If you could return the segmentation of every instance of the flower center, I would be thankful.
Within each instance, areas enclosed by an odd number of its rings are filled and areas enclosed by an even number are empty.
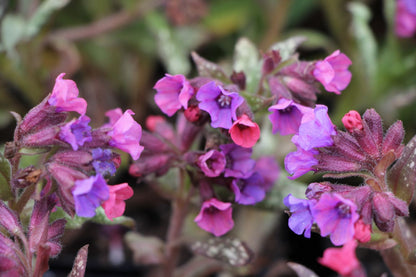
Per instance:
[[[338,203],[336,206],[337,211],[339,216],[343,218],[350,218],[351,216],[351,207],[348,205],[344,203]]]
[[[220,106],[220,107],[225,108],[226,108],[230,107],[231,103],[231,97],[223,94],[222,94],[218,97],[217,101]]]

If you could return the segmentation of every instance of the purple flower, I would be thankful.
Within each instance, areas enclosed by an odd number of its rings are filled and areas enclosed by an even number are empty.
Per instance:
[[[259,173],[255,172],[249,178],[245,179],[235,179],[232,181],[231,188],[235,195],[235,201],[240,204],[247,205],[252,205],[263,200],[265,197],[265,193],[266,189],[264,186],[264,179]]]
[[[220,86],[216,85],[214,81],[201,86],[197,93],[196,97],[199,102],[200,100],[199,107],[200,109],[208,112],[211,118],[211,126],[214,128],[219,128],[229,129],[232,125],[232,119],[237,121],[236,109],[244,102],[244,98],[235,92],[229,92],[225,90]]]
[[[87,102],[82,98],[78,97],[79,92],[75,82],[71,80],[66,79],[62,79],[65,73],[61,73],[56,79],[54,87],[50,96],[48,102],[51,106],[55,106],[57,112],[68,111],[73,111],[77,112],[82,115],[86,114]]]
[[[201,228],[215,235],[216,236],[220,236],[226,233],[233,228],[234,224],[232,217],[232,210],[231,203],[225,203],[220,201],[215,198],[211,198],[203,203],[200,212],[194,220],[198,225]]]
[[[331,55],[327,57],[322,61],[317,61],[315,64],[315,69],[313,70],[313,74],[318,81],[321,82],[327,91],[337,93],[335,94],[340,94],[340,91],[345,89],[348,85],[351,79],[351,72],[347,69],[352,63],[350,59],[346,55],[342,53],[341,54],[339,50],[335,50]]]
[[[87,124],[90,122],[90,118],[84,115],[75,120],[75,118],[63,126],[59,134],[60,139],[70,144],[73,150],[78,150],[78,146],[83,146],[84,142],[88,142],[92,140],[91,133],[91,127]]]
[[[109,190],[105,180],[101,175],[96,175],[86,179],[80,180],[75,181],[74,188],[72,192],[74,198],[76,214],[82,217],[91,217],[95,216],[95,212],[96,208],[100,206],[101,202],[107,200],[109,197]]]
[[[301,148],[308,151],[314,148],[330,146],[333,144],[333,140],[332,136],[336,135],[336,130],[328,115],[328,108],[324,105],[316,105],[316,107],[314,110],[315,117],[311,120],[302,123],[299,128],[299,133],[292,138],[292,142]]]
[[[275,182],[279,177],[280,173],[280,169],[278,164],[277,163],[275,158],[270,156],[263,156],[256,160],[256,164],[254,170],[262,176],[264,181],[263,186],[266,190],[266,191],[270,189],[274,184]]]
[[[99,174],[103,176],[109,175],[113,175],[116,171],[116,167],[113,161],[111,160],[113,159],[112,152],[110,149],[106,149],[96,148],[91,150],[93,160],[92,164],[96,172],[96,174]]]
[[[284,204],[288,207],[291,214],[288,222],[289,228],[295,233],[299,235],[303,233],[306,238],[310,238],[311,234],[311,228],[314,222],[313,217],[311,213],[311,207],[315,202],[312,200],[301,199],[295,198],[291,193],[284,198]]]
[[[173,75],[166,74],[166,76],[161,79],[155,84],[154,88],[157,92],[154,98],[156,103],[163,112],[169,116],[171,116],[177,112],[182,107],[187,108],[189,99],[193,96],[194,92],[193,88],[183,75]]]
[[[293,100],[289,100],[284,98],[280,98],[277,104],[273,105],[268,110],[273,113],[269,115],[269,118],[272,123],[272,130],[273,134],[278,132],[282,135],[288,135],[297,133],[302,120],[303,115],[308,112],[312,112],[314,110],[311,108],[294,103]]]
[[[207,177],[216,177],[220,175],[224,170],[225,169],[226,161],[225,157],[223,153],[216,150],[211,150],[206,153],[198,157],[198,159],[197,164]]]
[[[226,144],[224,145],[220,145],[220,148],[226,158],[226,166],[224,175],[225,177],[246,178],[250,176],[253,172],[254,167],[256,162],[251,158],[252,148],[244,148],[239,146],[235,144]]]
[[[134,160],[137,160],[143,150],[143,146],[140,145],[140,141],[142,134],[142,128],[133,118],[134,113],[130,110],[126,110],[122,116],[112,125],[112,130],[107,133],[111,138],[108,145],[119,149],[130,154]]]
[[[301,149],[303,148],[298,148],[297,152],[292,152],[288,154],[285,158],[284,162],[285,164],[285,168],[288,173],[292,175],[287,178],[291,179],[295,179],[303,175],[312,170],[313,170],[313,166],[318,164],[318,160],[313,156],[319,153],[316,149],[312,149],[308,151]]]
[[[326,237],[324,236],[330,235],[331,242],[335,245],[342,245],[354,238],[354,224],[359,218],[357,211],[357,206],[351,201],[342,197],[336,193],[324,193],[316,204],[311,207],[312,216],[319,227],[320,228],[321,236]]]

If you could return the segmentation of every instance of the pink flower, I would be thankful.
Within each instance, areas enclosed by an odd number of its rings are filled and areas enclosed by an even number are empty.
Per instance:
[[[337,272],[342,276],[347,276],[362,277],[366,276],[365,272],[361,266],[356,256],[355,251],[358,243],[354,240],[350,240],[341,248],[329,248],[325,250],[322,258],[318,259],[318,262],[327,267]]]
[[[225,203],[220,201],[215,198],[211,198],[203,203],[200,212],[194,220],[198,225],[201,228],[215,235],[216,236],[220,236],[226,233],[232,229],[234,225],[232,218],[232,212],[231,203]]]
[[[218,176],[224,171],[226,163],[226,159],[223,153],[213,149],[202,155],[198,157],[198,159],[197,164],[206,176],[211,177],[216,177]]]
[[[230,135],[234,143],[238,145],[246,148],[250,148],[254,146],[260,137],[260,129],[257,123],[253,122],[246,114],[244,114],[234,122],[229,130]]]
[[[411,1],[399,0],[397,2],[396,14],[395,19],[395,33],[400,37],[411,37],[415,34],[416,30],[416,15],[415,6]]]
[[[166,74],[166,76],[161,79],[155,84],[154,88],[157,92],[154,98],[156,103],[162,111],[169,116],[172,116],[177,111],[183,107],[187,109],[189,99],[193,96],[194,92],[193,88],[183,75],[172,75]]]
[[[134,160],[137,160],[143,150],[143,146],[140,145],[140,141],[142,133],[142,128],[133,118],[134,113],[130,110],[126,110],[122,116],[112,125],[112,130],[107,133],[111,138],[108,145],[119,149],[130,154]]]
[[[75,82],[72,80],[62,79],[65,73],[61,73],[56,79],[54,87],[48,101],[49,104],[56,107],[56,112],[67,111],[73,111],[77,112],[82,115],[86,114],[87,103],[85,99],[78,97],[79,92]]]
[[[109,119],[109,126],[115,125],[114,124],[123,114],[121,108],[114,108],[116,109],[108,110],[105,114]]]
[[[346,55],[342,53],[338,50],[337,50],[322,61],[317,61],[315,64],[315,69],[313,70],[313,74],[318,81],[321,82],[327,91],[332,92],[338,94],[342,93],[340,91],[345,89],[348,85],[351,79],[351,72],[347,69],[352,63],[350,59]]]
[[[350,132],[352,132],[356,130],[363,130],[362,118],[358,112],[354,110],[352,110],[347,113],[346,113],[342,119],[342,122],[347,130]]]
[[[126,205],[124,201],[132,197],[134,192],[132,188],[127,185],[127,183],[123,183],[118,185],[108,186],[109,190],[109,198],[101,204],[107,216],[111,221],[114,218],[122,216],[125,210]]]

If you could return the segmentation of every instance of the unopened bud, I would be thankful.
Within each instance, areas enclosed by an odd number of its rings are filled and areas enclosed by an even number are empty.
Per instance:
[[[357,111],[353,110],[352,110],[347,113],[347,115],[346,113],[342,119],[342,122],[347,130],[350,132],[356,131],[357,130],[361,130],[363,129],[362,120],[360,115]]]

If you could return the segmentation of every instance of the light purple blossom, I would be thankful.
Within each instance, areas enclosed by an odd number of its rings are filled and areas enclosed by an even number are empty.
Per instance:
[[[157,92],[154,97],[155,101],[158,106],[163,112],[169,116],[171,116],[176,113],[179,109],[183,108],[187,109],[189,99],[193,96],[194,92],[193,88],[183,75],[172,75],[166,74],[166,76],[161,79],[155,84],[154,88]]]
[[[321,236],[326,237],[324,236],[330,235],[331,242],[335,245],[341,245],[353,239],[355,230],[354,229],[354,223],[360,218],[357,212],[357,206],[351,201],[342,197],[336,193],[324,193],[316,204],[311,207],[312,216],[320,229]]]
[[[233,228],[234,224],[232,217],[232,210],[231,203],[227,203],[219,201],[215,197],[205,201],[202,205],[200,212],[194,220],[200,228],[213,234],[216,236],[220,236],[228,232]]]
[[[224,170],[225,169],[226,161],[225,157],[223,153],[216,150],[211,150],[206,153],[198,157],[198,159],[197,164],[207,177],[216,177],[220,175]]]
[[[91,150],[93,160],[92,164],[96,172],[96,174],[99,174],[103,176],[109,175],[113,175],[116,171],[116,167],[113,161],[112,160],[112,151],[109,149],[107,149],[96,148]]]
[[[313,217],[311,213],[311,207],[315,202],[314,200],[300,199],[296,198],[291,193],[284,198],[284,204],[288,207],[291,214],[289,218],[288,224],[290,229],[295,233],[299,235],[303,233],[306,238],[311,238],[311,228],[314,222]]]
[[[264,186],[264,179],[259,173],[255,172],[249,178],[245,179],[235,179],[232,181],[231,188],[235,195],[235,202],[245,205],[252,205],[261,201],[265,198],[266,190]]]
[[[255,165],[255,160],[251,159],[252,149],[250,148],[246,148],[239,146],[235,144],[223,144],[225,145],[220,145],[220,149],[226,157],[226,166],[224,174],[225,177],[248,178],[253,172]]]
[[[222,86],[216,85],[214,81],[201,86],[196,95],[197,100],[200,101],[199,106],[200,109],[208,112],[211,118],[211,126],[214,128],[220,128],[229,129],[232,125],[232,120],[237,120],[236,109],[244,102],[244,98],[240,96],[237,92],[230,92],[225,90]]]
[[[321,82],[327,91],[337,93],[335,94],[340,94],[340,91],[346,88],[350,82],[352,74],[348,71],[348,67],[352,64],[351,60],[344,54],[337,50],[332,53],[332,54],[321,61],[317,61],[315,64],[315,69],[313,70],[313,74],[318,81]]]
[[[59,134],[60,139],[70,144],[73,150],[78,150],[79,146],[83,146],[84,142],[88,142],[92,140],[91,133],[91,127],[87,124],[90,122],[90,118],[84,115],[78,118],[79,119],[74,119],[69,122],[62,127]]]
[[[295,179],[303,175],[312,170],[313,170],[313,166],[318,164],[318,160],[313,156],[319,153],[316,149],[312,149],[308,151],[301,149],[303,148],[298,148],[297,152],[292,152],[287,155],[284,160],[285,168],[288,173],[292,175],[287,178],[291,179]]]
[[[277,104],[273,105],[268,110],[273,113],[268,116],[272,124],[272,130],[273,134],[278,132],[282,135],[288,135],[297,133],[300,125],[301,125],[303,115],[308,112],[312,112],[313,109],[296,103],[290,100],[284,98],[280,98]]]
[[[73,111],[77,112],[82,115],[86,114],[87,103],[85,99],[78,97],[79,92],[75,82],[72,80],[66,79],[62,79],[65,73],[61,73],[56,79],[54,87],[50,96],[48,102],[51,106],[55,106],[57,112],[68,111]]]
[[[279,177],[280,173],[280,169],[278,163],[277,163],[275,158],[270,156],[263,156],[256,160],[256,164],[254,170],[262,176],[264,181],[263,186],[266,190],[266,191],[270,189],[274,184],[275,182]]]
[[[412,37],[416,32],[416,5],[414,0],[398,0],[397,3],[395,19],[395,33],[400,37]]]
[[[86,179],[80,180],[75,181],[74,187],[72,191],[73,197],[74,197],[76,214],[82,217],[91,217],[95,216],[95,212],[96,208],[100,206],[102,202],[109,198],[109,190],[105,180],[101,175],[95,175],[97,176],[92,176]]]
[[[130,110],[126,110],[122,116],[112,125],[112,130],[107,133],[111,138],[108,145],[119,149],[130,154],[133,159],[136,160],[140,157],[141,152],[143,151],[143,146],[140,145],[140,141],[142,134],[142,128],[133,118],[134,113]]]

